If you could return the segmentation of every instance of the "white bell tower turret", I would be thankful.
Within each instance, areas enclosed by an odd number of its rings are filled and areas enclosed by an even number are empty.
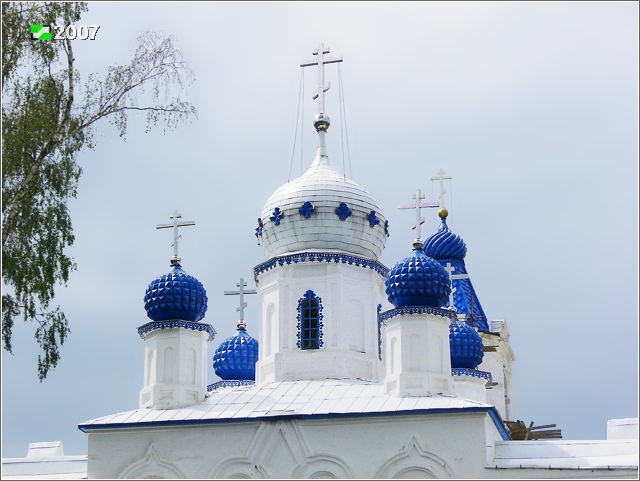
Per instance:
[[[331,167],[326,146],[326,134],[331,122],[324,109],[324,94],[330,88],[324,79],[324,65],[343,61],[341,57],[328,57],[329,49],[320,44],[314,60],[304,63],[300,67],[317,65],[319,85],[313,97],[319,101],[319,110],[313,121],[318,135],[318,147],[316,157],[307,172],[277,189],[266,202],[259,219],[257,233],[266,261],[254,268],[261,312],[259,360],[256,369],[256,383],[310,379],[345,378],[379,381],[384,373],[380,350],[378,304],[387,305],[384,293],[384,280],[388,269],[377,261],[386,243],[388,224],[375,199],[363,187]]]
[[[192,221],[184,222],[177,221],[182,216],[175,211],[170,217],[174,220],[173,224],[158,225],[157,228],[174,228],[174,254],[171,260],[171,271],[166,275],[160,276],[149,284],[144,298],[147,315],[152,321],[139,327],[138,332],[145,342],[144,384],[139,397],[140,408],[164,409],[174,409],[203,401],[207,390],[207,342],[214,339],[215,331],[211,325],[199,322],[205,315],[208,300],[203,286],[198,280],[183,271],[178,253],[178,227],[194,225]]]

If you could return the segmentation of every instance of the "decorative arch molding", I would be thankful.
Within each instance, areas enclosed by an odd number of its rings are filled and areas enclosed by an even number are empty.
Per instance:
[[[337,457],[329,455],[316,455],[308,457],[305,464],[301,464],[296,467],[291,474],[291,478],[298,479],[353,479],[351,471],[345,462],[341,459]]]
[[[379,468],[374,477],[388,479],[404,479],[417,478],[421,479],[428,478],[453,478],[454,474],[449,465],[440,457],[424,449],[413,435],[408,442],[404,445],[399,454],[389,459]]]
[[[239,457],[235,458],[230,458],[222,462],[209,473],[207,478],[212,479],[267,479],[269,477],[266,471],[261,465],[257,465],[244,457]]]
[[[185,477],[179,469],[171,463],[163,458],[156,450],[152,443],[142,459],[131,464],[118,475],[118,479],[184,479]]]

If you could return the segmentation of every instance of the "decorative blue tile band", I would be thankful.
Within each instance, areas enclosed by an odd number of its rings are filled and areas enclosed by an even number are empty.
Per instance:
[[[145,339],[145,334],[155,330],[164,329],[184,328],[202,332],[207,332],[209,335],[208,341],[212,341],[215,337],[216,332],[210,324],[181,320],[170,320],[168,321],[152,321],[138,328],[138,333],[142,339]]]
[[[247,380],[225,380],[227,381],[222,381],[211,384],[207,386],[207,391],[210,392],[217,389],[227,387],[251,386],[255,385],[255,381]]]
[[[392,309],[381,314],[380,319],[384,321],[399,315],[412,315],[431,314],[449,318],[453,321],[457,319],[455,311],[428,306],[423,307],[403,307]]]
[[[479,378],[485,379],[488,383],[492,383],[492,376],[490,372],[482,371],[473,369],[463,368],[453,368],[451,371],[453,376],[461,376],[466,375]]]
[[[382,307],[382,305],[378,303],[377,309],[378,331],[378,350],[379,360],[382,360],[382,331],[381,333],[383,322],[380,315]]]
[[[339,216],[340,220],[344,221],[349,217],[352,215],[352,210],[348,208],[347,204],[343,202],[335,209],[335,213]]]
[[[273,268],[278,267],[305,262],[316,262],[339,263],[353,265],[374,270],[382,276],[386,278],[389,269],[380,263],[376,261],[347,254],[333,253],[304,252],[302,253],[276,257],[254,267],[254,273],[255,279],[260,274]]]
[[[281,220],[284,217],[284,213],[277,206],[274,210],[273,214],[270,218],[271,221],[277,226],[279,225]]]
[[[305,217],[306,218],[310,218],[311,216],[315,210],[315,208],[311,202],[307,201],[303,203],[303,204],[299,209],[299,213]]]
[[[261,237],[263,233],[263,223],[261,218],[258,218],[258,227],[254,230],[256,231],[255,234],[257,238]]]

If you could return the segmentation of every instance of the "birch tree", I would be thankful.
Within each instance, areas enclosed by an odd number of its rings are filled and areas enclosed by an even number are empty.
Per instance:
[[[56,288],[65,285],[77,265],[64,251],[75,242],[67,201],[76,197],[83,153],[94,146],[92,133],[96,124],[106,118],[115,125],[121,137],[126,133],[128,115],[133,112],[145,112],[148,130],[158,123],[170,128],[197,117],[196,109],[184,99],[184,89],[194,78],[173,37],[162,37],[149,31],[138,38],[138,46],[128,64],[111,66],[101,75],[91,75],[83,82],[78,72],[71,39],[44,41],[30,39],[30,24],[76,25],[87,8],[86,3],[44,3],[2,2],[2,277],[3,281],[2,310],[2,336],[4,349],[12,353],[12,329],[17,319],[32,322],[35,329],[34,335],[41,351],[37,360],[37,375],[41,382],[60,360],[60,349],[70,333],[69,322],[60,306],[52,306]]]

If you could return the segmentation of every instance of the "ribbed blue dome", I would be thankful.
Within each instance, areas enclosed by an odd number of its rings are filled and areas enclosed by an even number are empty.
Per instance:
[[[439,263],[426,255],[420,243],[416,243],[412,254],[398,262],[387,275],[385,282],[388,299],[395,307],[421,307],[425,306],[440,307],[446,303],[451,290],[449,275]]]
[[[424,250],[427,256],[437,260],[446,259],[450,259],[463,260],[466,255],[467,249],[465,242],[457,235],[451,232],[446,223],[446,218],[442,218],[438,231],[433,234],[424,241]]]
[[[204,318],[208,300],[204,287],[197,279],[185,273],[179,264],[175,264],[168,274],[159,277],[150,283],[144,297],[144,305],[148,317],[155,321],[161,321],[177,319],[197,322]]]
[[[258,341],[247,334],[245,329],[239,327],[237,334],[223,341],[216,350],[213,359],[213,366],[216,374],[223,380],[255,380],[255,365],[258,359]]]
[[[482,361],[484,354],[484,347],[480,335],[471,327],[457,320],[450,323],[450,333],[449,337],[450,341],[451,363],[451,368],[462,368],[475,369]]]

